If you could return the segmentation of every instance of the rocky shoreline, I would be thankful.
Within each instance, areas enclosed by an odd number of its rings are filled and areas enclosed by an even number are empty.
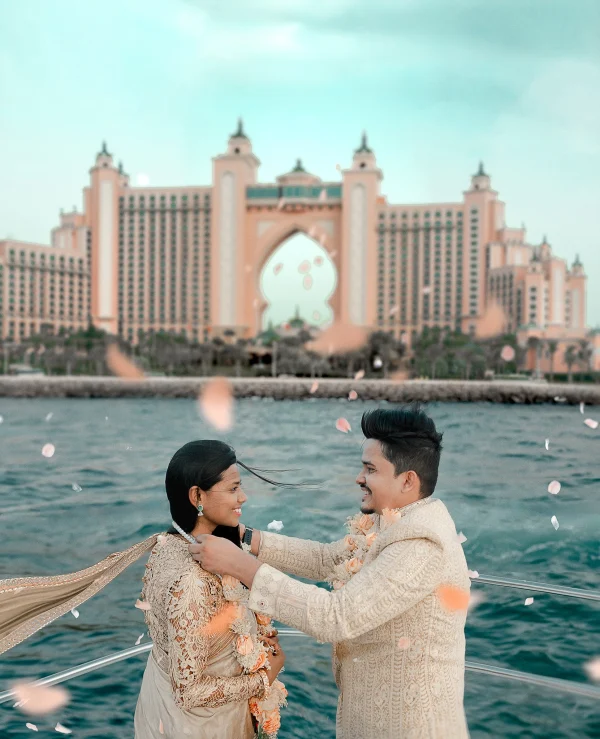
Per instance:
[[[318,387],[314,393],[310,392],[314,381],[308,378],[231,378],[235,397],[258,397],[278,399],[345,398],[351,390],[356,390],[359,399],[404,402],[415,400],[426,402],[487,402],[517,404],[550,403],[600,405],[600,385],[551,384],[528,381],[477,381],[415,380],[399,382],[382,380],[323,379],[318,381]],[[127,380],[116,377],[78,376],[24,377],[12,377],[0,376],[0,397],[24,398],[43,397],[66,398],[130,398],[134,397],[189,398],[196,397],[204,384],[212,378],[162,377],[151,377],[141,380]]]

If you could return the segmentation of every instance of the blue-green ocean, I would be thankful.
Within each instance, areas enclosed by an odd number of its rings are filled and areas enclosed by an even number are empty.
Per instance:
[[[198,416],[195,402],[182,400],[0,399],[0,577],[63,573],[81,569],[170,525],[163,484],[165,468],[175,449],[191,439],[217,437]],[[446,503],[459,529],[467,536],[464,548],[470,568],[480,573],[597,589],[600,584],[600,432],[585,427],[578,407],[433,404],[428,409],[445,438],[437,495]],[[223,437],[237,448],[239,459],[262,468],[298,470],[280,475],[280,479],[311,481],[319,488],[277,490],[248,478],[244,522],[261,529],[274,519],[284,521],[283,533],[327,542],[342,537],[345,518],[358,510],[360,493],[354,482],[360,459],[360,414],[373,403],[321,400],[294,402],[251,399],[237,401],[235,428]],[[467,622],[467,659],[587,683],[583,664],[600,653],[600,609],[594,603],[535,593],[534,604],[525,607],[526,591],[473,584],[485,600],[470,613]],[[79,619],[67,615],[0,659],[0,690],[7,689],[15,678],[36,678],[133,646],[144,629],[143,614],[134,607],[144,566],[144,558],[81,608]],[[472,737],[566,738],[600,737],[600,704],[592,700],[467,672],[465,703]],[[71,729],[74,739],[132,738],[132,719],[145,661],[145,654],[67,683],[72,702],[56,716],[29,720],[9,703],[0,706],[0,737],[32,737],[25,721],[36,722],[40,736],[56,736],[56,721]],[[336,690],[331,672],[329,645],[319,645],[310,638],[285,636],[287,662],[284,680],[289,690],[289,706],[284,710],[280,737],[334,739]],[[335,420],[346,416],[354,429],[348,436],[335,430]],[[558,496],[547,494],[548,483],[556,478],[563,486]],[[48,459],[40,453],[44,444],[55,444],[55,455]],[[553,514],[559,521],[558,531],[550,524]]]

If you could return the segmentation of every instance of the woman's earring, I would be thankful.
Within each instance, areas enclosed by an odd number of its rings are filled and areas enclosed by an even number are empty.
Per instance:
[[[199,517],[203,516],[203,505],[200,503],[198,503],[197,508]]]

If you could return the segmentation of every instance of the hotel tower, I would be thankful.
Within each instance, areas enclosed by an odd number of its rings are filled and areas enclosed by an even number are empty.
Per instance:
[[[261,272],[268,258],[288,237],[301,232],[320,243],[337,272],[337,285],[329,302],[338,320],[389,331],[409,344],[425,326],[457,329],[476,335],[486,335],[488,310],[492,301],[503,307],[502,330],[517,331],[524,341],[530,335],[570,342],[586,335],[586,275],[578,258],[571,266],[555,255],[546,239],[536,246],[527,242],[525,229],[506,227],[505,208],[481,163],[460,201],[414,205],[391,205],[381,191],[383,175],[365,135],[337,182],[324,181],[304,169],[301,162],[269,184],[257,181],[260,163],[240,121],[224,152],[214,158],[211,185],[168,188],[131,186],[129,177],[104,144],[89,172],[89,184],[83,189],[83,212],[60,213],[60,224],[51,231],[51,247],[12,240],[0,241],[0,327],[3,338],[18,341],[38,332],[85,328],[89,323],[134,343],[139,332],[171,331],[200,342],[225,331],[247,337],[260,332],[266,303],[260,289]]]

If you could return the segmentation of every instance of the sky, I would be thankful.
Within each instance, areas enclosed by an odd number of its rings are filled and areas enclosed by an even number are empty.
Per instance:
[[[82,207],[81,191],[88,181],[88,172],[103,139],[135,181],[138,174],[148,176],[151,186],[210,185],[212,157],[223,152],[240,114],[261,164],[259,180],[272,181],[301,158],[306,168],[326,180],[340,179],[335,165],[348,166],[364,128],[384,174],[382,191],[391,203],[460,201],[481,159],[507,209],[507,226],[526,225],[530,243],[539,243],[545,233],[556,254],[571,262],[579,253],[588,275],[588,325],[600,327],[600,2],[593,0],[225,0],[28,0],[0,4],[0,235],[47,244],[60,208]],[[314,286],[306,291],[298,266],[302,248],[289,243],[276,258],[284,263],[272,297],[274,315],[284,314],[281,300],[306,301],[306,311],[318,310],[328,272],[313,266]]]

